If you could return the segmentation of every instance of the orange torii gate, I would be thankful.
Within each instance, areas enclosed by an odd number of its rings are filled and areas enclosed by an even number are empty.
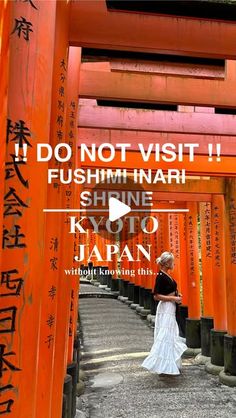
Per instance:
[[[221,207],[224,191],[224,181],[216,179],[209,182],[208,187],[208,181],[192,180],[191,185],[168,185],[156,186],[160,189],[164,188],[164,192],[158,191],[153,194],[163,199],[182,200],[183,196],[188,202],[189,214],[185,216],[185,225],[179,220],[178,232],[181,238],[175,245],[175,253],[188,260],[186,271],[181,271],[179,287],[183,293],[185,304],[188,299],[189,315],[186,334],[188,347],[196,348],[201,346],[203,355],[210,357],[214,366],[222,366],[224,360],[222,342],[226,327],[226,313],[223,301],[225,285],[224,260],[220,254],[224,254],[224,229],[222,223],[225,217]],[[158,238],[161,252],[173,248],[171,237],[176,229],[173,225],[172,215],[158,215],[159,223]],[[153,288],[154,282],[150,283],[150,277],[143,275],[142,281],[136,269],[134,284],[140,288],[138,298],[134,301],[148,310],[152,307],[147,290]],[[202,252],[201,256],[203,280],[203,316],[201,320],[202,331],[200,340],[199,320],[200,316],[200,299],[198,257],[199,250],[198,248],[197,213],[201,214],[201,232]],[[154,208],[172,208],[185,207],[184,201],[178,206],[177,202],[171,205],[166,203],[160,203],[156,201]],[[128,286],[133,280],[129,277],[125,277],[125,289],[121,286],[121,296],[129,297]],[[137,241],[146,244],[150,241],[140,232]],[[144,256],[140,264],[144,268],[155,263],[155,258],[148,264]],[[218,291],[222,298],[221,308],[216,304],[213,309],[212,302],[218,299]],[[213,269],[214,275],[214,281],[218,285],[215,287],[211,286],[209,274]],[[204,202],[209,213],[201,212],[202,204],[198,207],[196,202]],[[207,250],[208,254],[205,253],[205,239],[213,241],[208,244]],[[214,344],[210,353],[210,331],[211,329],[211,338]],[[186,314],[185,306],[182,306],[182,315]],[[113,189],[120,189],[119,185],[112,185]],[[170,239],[166,241],[168,229],[170,233]],[[96,187],[103,189],[105,185],[101,184]],[[125,261],[126,268],[132,264]],[[148,314],[144,308],[141,315]],[[196,194],[198,185],[201,193]],[[149,190],[155,187],[148,184]],[[152,253],[153,258],[159,254]],[[173,215],[180,218],[184,215]],[[213,231],[209,230],[209,222]],[[107,185],[108,189],[111,189],[111,185]],[[212,326],[214,317],[214,331]],[[210,372],[213,367],[208,367]],[[189,249],[188,254],[185,248]],[[178,189],[173,192],[173,188]],[[210,257],[210,261],[206,257]]]
[[[145,111],[144,116],[141,110],[131,110],[122,113],[113,108],[98,107],[85,102],[80,107],[79,124],[80,140],[101,144],[105,138],[112,143],[129,142],[133,144],[133,152],[129,153],[127,161],[123,165],[119,156],[108,165],[112,168],[155,168],[156,164],[153,155],[146,166],[136,151],[138,142],[149,143],[154,141],[162,143],[170,141],[175,143],[193,141],[200,143],[200,148],[194,164],[182,163],[175,163],[176,168],[185,168],[188,174],[235,177],[234,164],[235,152],[234,127],[234,117],[221,115],[205,114],[202,106],[235,107],[235,98],[231,91],[235,77],[235,61],[226,61],[226,76],[209,74],[207,79],[185,77],[176,75],[175,71],[167,70],[168,65],[161,71],[153,68],[153,74],[149,74],[146,65],[140,66],[142,73],[132,74],[132,63],[126,62],[123,66],[111,61],[110,65],[96,64],[97,68],[91,64],[83,64],[81,74],[80,97],[90,99],[116,100],[130,102],[155,102],[184,104],[196,106],[194,113],[186,112],[157,112],[159,118],[155,119],[154,112]],[[139,13],[123,13],[122,35],[120,33],[118,15],[113,9],[111,14],[107,9],[105,1],[98,2],[92,1],[87,7],[84,3],[74,2],[72,6],[72,25],[70,29],[71,44],[108,50],[114,49],[144,52],[168,53],[195,56],[235,59],[235,54],[233,50],[234,26],[229,22],[205,22],[204,28],[200,28],[198,18],[190,22],[184,18],[145,15],[140,23]],[[224,257],[219,256],[224,252],[224,231],[222,223],[225,218],[223,198],[226,194],[224,185],[217,195],[213,185],[215,198],[210,192],[203,197],[194,195],[194,201],[187,203],[191,211],[184,221],[179,223],[185,232],[186,239],[180,239],[180,248],[186,253],[187,244],[191,250],[192,257],[187,264],[187,270],[190,278],[187,288],[185,280],[184,287],[188,294],[188,301],[195,294],[191,315],[198,317],[200,313],[200,305],[197,296],[199,292],[199,278],[197,250],[197,218],[199,212],[203,215],[201,206],[198,210],[197,201],[211,204],[210,219],[210,244],[211,270],[207,259],[209,251],[202,254],[204,299],[206,303],[206,315],[216,315],[215,332],[220,334],[218,341],[218,353],[211,353],[214,364],[222,365],[222,337],[225,331],[226,317],[224,302],[219,310],[212,302],[218,297],[215,292],[220,291],[224,300],[225,279]],[[207,164],[204,156],[208,151],[205,144],[209,143],[220,143],[224,145],[221,156],[221,164],[214,163]],[[217,275],[217,290],[210,286],[206,286],[207,271]],[[202,244],[205,236],[209,236],[209,228],[207,224],[203,229],[205,218],[201,223]],[[177,198],[177,194],[166,187],[166,195],[171,199]],[[205,354],[209,355],[209,345],[202,335],[202,343],[207,346]],[[86,162],[83,167],[97,167],[97,163]],[[211,320],[206,322],[206,334],[210,332]],[[154,38],[152,33],[158,22],[159,31]],[[160,167],[167,171],[168,165],[161,161]],[[218,36],[223,29],[225,36],[223,42]],[[184,134],[178,132],[180,125],[184,127]],[[79,16],[83,16],[83,24],[78,24]],[[187,193],[178,198],[188,200]],[[227,139],[231,145],[224,148]],[[98,35],[97,30],[99,26],[103,28]],[[193,37],[193,33],[199,33],[198,37]],[[138,37],[141,29],[142,40]],[[228,362],[232,374],[233,367]],[[137,37],[132,36],[136,31]]]
[[[235,24],[231,22],[208,20],[204,20],[204,26],[200,19],[190,19],[173,16],[155,15],[144,14],[140,20],[140,13],[122,13],[122,33],[120,30],[120,12],[110,11],[107,9],[105,0],[98,1],[94,0],[88,3],[77,1],[73,1],[71,9],[70,41],[72,45],[93,48],[110,49],[126,51],[140,51],[156,53],[164,53],[187,56],[221,58],[235,59],[236,55],[234,45],[236,34]]]

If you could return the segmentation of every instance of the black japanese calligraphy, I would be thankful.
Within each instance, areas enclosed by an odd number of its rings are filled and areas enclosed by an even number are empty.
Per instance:
[[[3,216],[5,217],[11,215],[15,215],[22,216],[22,213],[20,209],[18,208],[24,208],[22,207],[28,208],[28,205],[24,203],[16,193],[16,191],[13,187],[9,187],[9,190],[4,197],[4,208],[5,208]]]
[[[22,16],[18,19],[15,18],[15,27],[14,27],[12,32],[10,33],[12,34],[16,33],[19,38],[22,36],[27,41],[29,41],[29,36],[30,32],[33,32],[32,25],[32,23],[28,21],[23,17]]]
[[[7,161],[5,164],[5,180],[9,180],[11,178],[15,177],[15,175],[17,176],[21,184],[26,188],[30,187],[29,186],[29,182],[23,178],[22,174],[20,170],[20,166],[26,166],[26,162],[22,159],[18,161],[15,160],[15,158],[14,154],[10,154],[10,156],[12,159],[12,161]]]
[[[0,333],[11,333],[15,331],[15,326],[16,314],[17,308],[13,306],[13,307],[6,308],[0,309]]]
[[[8,143],[11,141],[18,143],[20,148],[23,148],[24,143],[31,147],[33,147],[32,146],[28,139],[31,138],[31,134],[29,129],[25,126],[25,122],[22,120],[20,120],[14,124],[12,124],[12,122],[9,118],[7,121],[7,131],[6,142]]]
[[[18,276],[19,273],[17,269],[11,269],[13,270],[2,271],[1,274],[1,282],[0,297],[9,296],[19,296],[20,294],[23,283],[23,279],[21,277],[13,278],[11,277]]]
[[[9,359],[9,357],[13,356],[16,354],[13,351],[5,352],[7,347],[6,346],[5,344],[0,344],[0,379],[3,375],[3,372],[10,370],[14,372],[18,371],[22,370],[21,369],[15,366]]]
[[[8,229],[3,229],[2,247],[3,249],[7,248],[11,249],[18,248],[25,248],[26,246],[26,244],[25,243],[21,241],[26,236],[22,233],[20,233],[21,228],[20,225],[14,225],[13,227],[13,231],[9,231]]]

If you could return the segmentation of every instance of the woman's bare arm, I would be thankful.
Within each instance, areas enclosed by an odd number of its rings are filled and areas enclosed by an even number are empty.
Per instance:
[[[169,301],[173,302],[180,303],[182,302],[182,298],[179,296],[175,296],[174,293],[170,293],[169,295],[155,294],[154,295],[154,300],[159,301]]]

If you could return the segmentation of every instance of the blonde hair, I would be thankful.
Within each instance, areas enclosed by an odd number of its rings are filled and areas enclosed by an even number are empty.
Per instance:
[[[171,252],[165,251],[156,259],[157,264],[160,264],[160,266],[170,267],[172,261],[173,263],[174,259],[174,255]]]

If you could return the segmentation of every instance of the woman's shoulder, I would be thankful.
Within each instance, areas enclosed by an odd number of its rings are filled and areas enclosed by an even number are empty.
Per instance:
[[[163,279],[161,278],[165,279],[167,277],[168,279],[168,276],[162,271],[160,271],[158,272],[156,277],[158,278],[156,279]]]
[[[156,279],[156,283],[163,283],[163,284],[167,282],[168,277],[164,272],[160,271],[157,274]]]

